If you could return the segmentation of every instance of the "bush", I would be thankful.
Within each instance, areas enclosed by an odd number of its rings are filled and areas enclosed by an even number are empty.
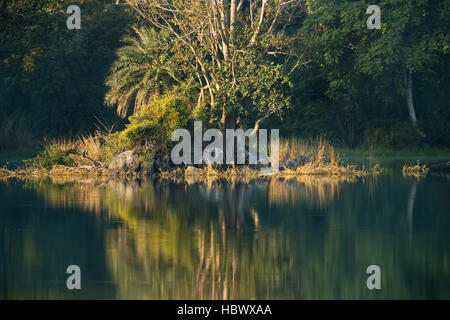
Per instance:
[[[110,135],[110,141],[106,147],[106,151],[110,157],[125,150],[134,150],[143,158],[142,160],[148,162],[152,159],[166,159],[170,156],[171,136],[172,132],[176,129],[186,127],[190,114],[189,104],[187,99],[176,94],[170,93],[160,97],[156,97],[150,105],[142,106],[138,114],[129,117],[130,122],[123,131],[117,132]]]
[[[74,154],[78,154],[77,147],[76,143],[71,140],[59,140],[54,139],[50,140],[45,140],[43,146],[44,144],[44,149],[34,158],[28,160],[24,160],[24,163],[28,166],[36,167],[40,168],[51,169],[54,165],[75,166],[76,164],[75,160],[70,156]]]
[[[369,129],[366,133],[366,144],[383,147],[396,149],[409,148],[421,145],[421,140],[416,131],[408,121],[387,121],[382,125],[371,130]]]

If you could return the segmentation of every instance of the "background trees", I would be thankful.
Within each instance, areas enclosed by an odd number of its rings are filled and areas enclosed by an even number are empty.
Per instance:
[[[31,0],[17,1],[3,0],[0,5],[0,149],[21,146],[45,135],[69,135],[93,129],[96,123],[95,116],[104,120],[113,119],[114,114],[103,107],[103,100],[105,92],[104,80],[115,57],[114,52],[130,18],[121,7],[111,6],[108,0],[102,2],[90,0],[79,1],[82,23],[81,30],[68,30],[66,26],[66,9],[73,1],[49,1]]]
[[[448,86],[449,55],[448,20],[449,5],[444,1],[378,1],[381,11],[381,30],[369,30],[365,25],[367,17],[366,13],[367,3],[363,1],[341,1],[337,3],[327,0],[308,0],[308,15],[301,29],[303,43],[312,62],[298,80],[299,90],[294,95],[297,101],[296,113],[305,120],[295,126],[300,126],[310,121],[349,145],[358,144],[365,140],[371,140],[376,144],[385,144],[391,146],[403,146],[420,141],[428,143],[448,143],[449,106],[447,100],[443,99],[444,86]],[[322,121],[311,119],[318,116]],[[436,136],[437,130],[442,133]],[[426,140],[422,132],[427,134]],[[446,137],[441,136],[446,131]],[[407,123],[408,118],[412,126]]]
[[[324,136],[346,146],[379,145],[391,148],[402,148],[418,145],[450,146],[449,39],[449,2],[442,0],[377,1],[381,11],[381,30],[367,30],[367,3],[363,1],[298,0],[128,0],[123,2],[79,0],[82,18],[82,30],[67,30],[66,25],[68,1],[1,0],[0,8],[0,148],[13,148],[48,135],[73,135],[94,129],[97,117],[103,122],[124,123],[104,104],[114,106],[121,116],[137,114],[141,107],[152,103],[155,98],[170,92],[186,95],[190,117],[222,128],[267,126],[281,128],[281,135]]]

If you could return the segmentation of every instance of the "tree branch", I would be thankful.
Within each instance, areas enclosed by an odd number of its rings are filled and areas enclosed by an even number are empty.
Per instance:
[[[250,44],[252,44],[255,42],[258,35],[260,31],[261,26],[264,18],[265,5],[266,5],[267,0],[262,0],[261,11],[259,21],[254,33],[250,41]]]

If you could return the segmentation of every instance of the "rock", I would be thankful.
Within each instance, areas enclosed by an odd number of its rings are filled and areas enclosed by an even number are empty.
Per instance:
[[[138,155],[135,152],[130,150],[131,151],[126,151],[121,153],[113,158],[109,164],[108,167],[109,172],[116,174],[123,172],[124,173],[129,172],[133,172],[137,171],[140,167],[140,163]]]
[[[257,164],[264,168],[268,168],[271,164],[271,159],[265,154],[261,154],[263,155],[259,155],[259,160],[258,158]]]
[[[185,170],[185,176],[198,176],[204,174],[204,171],[201,169],[197,168],[193,166],[188,166]]]
[[[298,156],[298,157],[284,161],[281,167],[282,167],[285,169],[289,169],[294,170],[299,167],[305,165],[309,160],[309,158],[305,156]]]
[[[259,168],[257,169],[262,168],[268,168],[271,164],[271,162],[269,161],[264,161],[258,160],[256,166]]]
[[[297,162],[293,159],[288,159],[290,160],[286,160],[283,164],[284,167],[290,169],[295,169],[297,166]]]
[[[310,160],[309,157],[303,156],[298,156],[295,160],[297,164],[297,166],[302,166],[304,165]]]

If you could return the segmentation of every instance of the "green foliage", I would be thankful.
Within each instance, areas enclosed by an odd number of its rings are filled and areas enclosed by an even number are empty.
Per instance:
[[[420,143],[419,139],[411,125],[405,121],[393,121],[387,122],[387,121],[382,123],[371,129],[367,130],[365,139],[365,143],[372,146],[378,146],[384,148],[394,149],[409,148],[417,147]]]
[[[448,31],[450,6],[448,1],[379,1],[375,3],[381,8],[381,30],[369,30],[366,26],[368,4],[364,1],[309,0],[308,5],[308,15],[301,27],[302,45],[311,61],[294,79],[294,108],[288,115],[286,124],[290,132],[306,135],[326,133],[328,137],[349,146],[361,145],[371,140],[392,147],[406,147],[417,142],[433,145],[448,145],[450,140],[446,130],[450,121],[449,94],[448,90],[450,65],[448,57],[449,39]],[[420,138],[406,127],[409,117],[405,98],[406,90],[404,76],[405,71],[412,74],[414,103],[420,127],[427,135],[426,139]]]
[[[111,6],[111,1],[102,1],[84,0],[77,3],[81,9],[82,26],[80,30],[68,30],[66,26],[67,7],[74,3],[70,1],[43,1],[26,0],[22,1],[2,1],[3,7],[0,11],[0,117],[17,112],[33,119],[33,129],[36,139],[45,136],[73,135],[94,128],[95,117],[109,120],[114,114],[103,107],[103,98],[106,91],[103,82],[110,64],[114,57],[114,51],[118,44],[121,33],[130,17],[119,7]]]
[[[206,126],[211,120],[211,113],[210,106],[204,101],[197,104],[192,113],[192,118],[197,119],[195,120],[202,121]]]
[[[153,97],[168,91],[183,78],[171,59],[174,53],[176,46],[170,36],[166,31],[156,32],[153,28],[133,26],[134,35],[127,35],[121,41],[125,44],[116,51],[117,59],[112,65],[110,74],[106,80],[106,84],[109,88],[105,98],[106,104],[110,106],[117,106],[117,113],[123,117],[127,115],[129,107],[134,103],[134,113],[139,111],[140,106],[149,104]]]
[[[125,117],[132,108],[136,117],[122,135],[113,136],[115,150],[105,151],[109,157],[121,149],[138,147],[144,150],[156,144],[145,140],[163,141],[163,129],[150,129],[157,125],[139,117],[151,117],[147,106],[160,104],[174,88],[184,87],[182,105],[195,106],[188,113],[208,126],[240,125],[250,127],[270,113],[280,116],[268,118],[263,125],[282,129],[282,134],[294,134],[304,137],[325,136],[334,142],[351,147],[374,143],[389,147],[397,148],[420,144],[435,146],[450,145],[449,75],[450,71],[450,2],[426,0],[380,0],[375,3],[381,7],[381,30],[369,30],[366,26],[368,3],[361,1],[306,0],[306,9],[290,1],[274,21],[278,2],[267,1],[263,22],[256,41],[250,41],[254,32],[262,1],[254,1],[253,22],[249,15],[249,2],[244,0],[236,21],[234,32],[225,52],[221,36],[208,30],[215,27],[204,23],[209,13],[201,1],[177,1],[172,4],[183,9],[176,12],[160,12],[183,37],[179,38],[167,28],[158,29],[146,20],[129,14],[132,10],[103,1],[82,0],[78,3],[82,10],[82,30],[67,30],[66,25],[68,1],[45,1],[24,0],[0,2],[0,150],[29,145],[44,136],[72,136],[94,130],[97,116],[104,123],[123,123],[111,109],[104,108],[104,104],[116,106],[119,114]],[[414,103],[420,128],[427,134],[426,138],[418,138],[408,127],[404,77],[404,71],[412,73]],[[142,156],[148,159],[167,152],[159,150]],[[144,6],[156,1],[139,2]],[[171,116],[164,123],[170,127]],[[130,30],[122,36],[128,25]],[[147,111],[139,113],[141,107]]]
[[[110,135],[111,142],[105,147],[106,153],[111,156],[119,152],[132,149],[137,151],[142,156],[143,160],[160,159],[169,157],[169,147],[171,143],[171,134],[176,129],[186,127],[190,114],[190,109],[187,98],[180,96],[175,91],[155,98],[150,104],[142,107],[139,113],[129,117],[129,123],[123,131],[117,132]]]
[[[256,0],[253,4],[246,1],[240,1],[239,10],[224,10],[224,6],[232,6],[232,3],[224,4],[197,0],[168,2],[169,10],[157,0],[143,1],[128,1],[144,20],[155,28],[156,32],[151,29],[141,29],[143,34],[138,36],[139,42],[128,45],[122,49],[131,51],[126,54],[132,61],[119,57],[118,62],[129,61],[123,69],[142,68],[130,77],[124,77],[123,84],[129,94],[120,99],[115,98],[119,111],[134,100],[138,101],[138,92],[155,78],[156,70],[179,70],[177,77],[181,82],[194,83],[198,105],[195,114],[208,122],[223,129],[238,126],[254,126],[256,121],[266,119],[273,114],[280,116],[291,104],[291,83],[288,75],[302,62],[302,55],[297,53],[294,49],[299,36],[296,23],[304,17],[304,5],[299,1],[291,1],[281,2]],[[130,52],[146,46],[152,54],[145,64],[141,57]],[[152,75],[143,80],[143,66]],[[170,43],[170,48],[160,39],[163,38]],[[147,37],[155,40],[147,44]],[[220,11],[221,18],[215,15]],[[167,32],[171,35],[165,36]]]
[[[253,126],[254,122],[266,114],[272,113],[281,116],[291,105],[291,100],[290,96],[291,92],[292,84],[282,65],[267,61],[261,49],[254,48],[245,54],[238,55],[233,71],[226,68],[220,74],[222,84],[217,92],[215,109],[216,111],[215,117],[219,118],[222,108],[226,108],[228,115],[236,115],[239,119],[241,124],[249,126]],[[225,80],[232,71],[237,83]]]
[[[74,166],[77,164],[71,155],[78,154],[76,143],[69,140],[46,140],[44,144],[44,149],[35,157],[31,159],[24,161],[25,165],[38,168],[51,169],[55,165]]]

